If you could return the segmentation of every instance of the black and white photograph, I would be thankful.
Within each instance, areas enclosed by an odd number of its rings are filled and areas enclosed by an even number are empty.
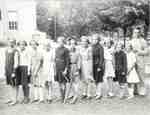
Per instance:
[[[0,115],[83,115],[150,115],[150,0],[0,0]]]

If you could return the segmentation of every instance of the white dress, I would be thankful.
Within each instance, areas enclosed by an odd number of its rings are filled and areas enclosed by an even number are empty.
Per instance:
[[[81,78],[83,81],[92,80],[93,82],[93,71],[92,66],[93,68],[92,61],[92,51],[91,47],[87,48],[82,48],[80,49],[81,63]]]
[[[47,81],[52,82],[54,82],[55,70],[55,52],[53,49],[51,50],[47,52],[48,51],[43,51],[43,60],[42,71],[42,75],[40,80],[41,84],[41,85],[45,85],[46,80]]]
[[[105,67],[105,72],[104,77],[107,78],[111,77],[114,78],[115,77],[115,73],[113,65],[113,48],[107,49],[109,48],[105,48],[104,51]]]
[[[127,76],[127,81],[128,83],[139,83],[140,81],[139,77],[138,77],[138,74],[137,74],[135,67],[132,70],[131,69],[136,62],[136,55],[133,52],[127,53],[127,67],[128,67],[128,71],[130,71]],[[131,70],[131,71],[130,70]]]

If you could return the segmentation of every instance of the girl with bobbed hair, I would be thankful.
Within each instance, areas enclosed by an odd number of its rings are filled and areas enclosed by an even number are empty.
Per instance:
[[[92,63],[92,49],[93,48],[89,47],[89,42],[87,37],[86,36],[82,36],[81,39],[81,48],[79,52],[79,53],[81,57],[81,78],[83,85],[83,90],[82,99],[90,99],[92,98],[91,91],[91,87],[93,80],[94,82],[93,77],[93,73],[92,66],[93,68]]]

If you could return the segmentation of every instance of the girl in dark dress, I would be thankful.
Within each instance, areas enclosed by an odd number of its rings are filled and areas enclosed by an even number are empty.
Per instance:
[[[120,44],[118,44],[116,48],[115,57],[115,76],[114,80],[119,82],[120,88],[120,98],[123,98],[125,95],[125,89],[126,85],[124,85],[128,82],[126,81],[127,67],[127,59],[126,54],[122,49],[122,45]]]
[[[99,36],[96,34],[95,33],[92,37],[92,53],[93,59],[92,57],[93,61],[93,77],[95,81],[96,87],[96,99],[101,99],[102,95],[102,85],[103,81],[104,69],[104,51],[103,47],[99,44]]]
[[[5,72],[6,80],[6,84],[11,87],[11,94],[9,98],[11,98],[7,103],[11,105],[13,105],[17,103],[17,99],[15,98],[16,90],[16,83],[15,72],[17,68],[18,64],[17,61],[16,57],[17,59],[17,51],[15,47],[15,40],[11,39],[10,39],[8,43],[9,43],[9,45],[5,52]]]
[[[69,74],[69,65],[70,61],[69,56],[69,51],[68,49],[64,47],[64,42],[65,38],[63,37],[59,37],[58,40],[58,45],[59,45],[57,49],[56,47],[55,56],[56,68],[56,72],[55,81],[59,83],[60,92],[61,94],[62,102],[65,103],[65,97],[67,96],[65,96],[67,93],[66,94],[67,90],[67,88],[70,86],[68,86],[70,81]]]
[[[19,62],[17,71],[16,84],[18,86],[20,86],[21,84],[22,87],[24,98],[22,102],[22,103],[27,104],[29,101],[29,89],[30,77],[29,79],[30,73],[30,58],[29,53],[26,48],[27,44],[26,41],[21,41],[18,43],[19,47],[19,51],[18,49],[19,53],[19,58],[18,62]]]

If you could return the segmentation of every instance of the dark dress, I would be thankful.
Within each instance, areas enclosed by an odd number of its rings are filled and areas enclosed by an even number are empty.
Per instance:
[[[104,51],[103,47],[99,44],[95,44],[97,45],[93,45],[92,48],[93,62],[93,77],[96,83],[103,82],[104,68]],[[102,71],[97,71],[98,68],[102,69],[100,70]]]
[[[60,82],[58,83],[63,83],[70,82],[69,73],[69,67],[70,61],[69,50],[67,48],[63,47],[58,47],[55,52],[55,54],[56,58],[55,56],[56,60],[55,58],[56,66],[56,72],[55,81]],[[65,75],[62,74],[67,67],[67,74]]]
[[[120,83],[126,83],[126,79],[127,69],[127,59],[126,55],[124,51],[118,51],[120,52],[116,52],[115,55],[115,74],[116,78],[115,76],[114,81],[118,81]],[[122,74],[124,71],[125,74],[124,75]]]
[[[5,71],[6,81],[7,85],[13,85],[14,87],[15,83],[15,78],[16,77],[12,78],[12,74],[15,72],[14,67],[15,61],[14,63],[15,59],[15,53],[18,51],[14,48],[10,49],[11,50],[8,49],[6,50],[5,55],[6,59],[5,57]]]
[[[25,60],[29,60],[29,56],[27,50],[24,51],[17,51],[19,52],[18,55],[18,60],[19,64],[17,69],[16,70],[16,85],[19,86],[17,85],[27,86],[30,82],[30,75],[28,75],[28,66],[30,66],[26,63],[24,64],[20,64],[25,62]]]

